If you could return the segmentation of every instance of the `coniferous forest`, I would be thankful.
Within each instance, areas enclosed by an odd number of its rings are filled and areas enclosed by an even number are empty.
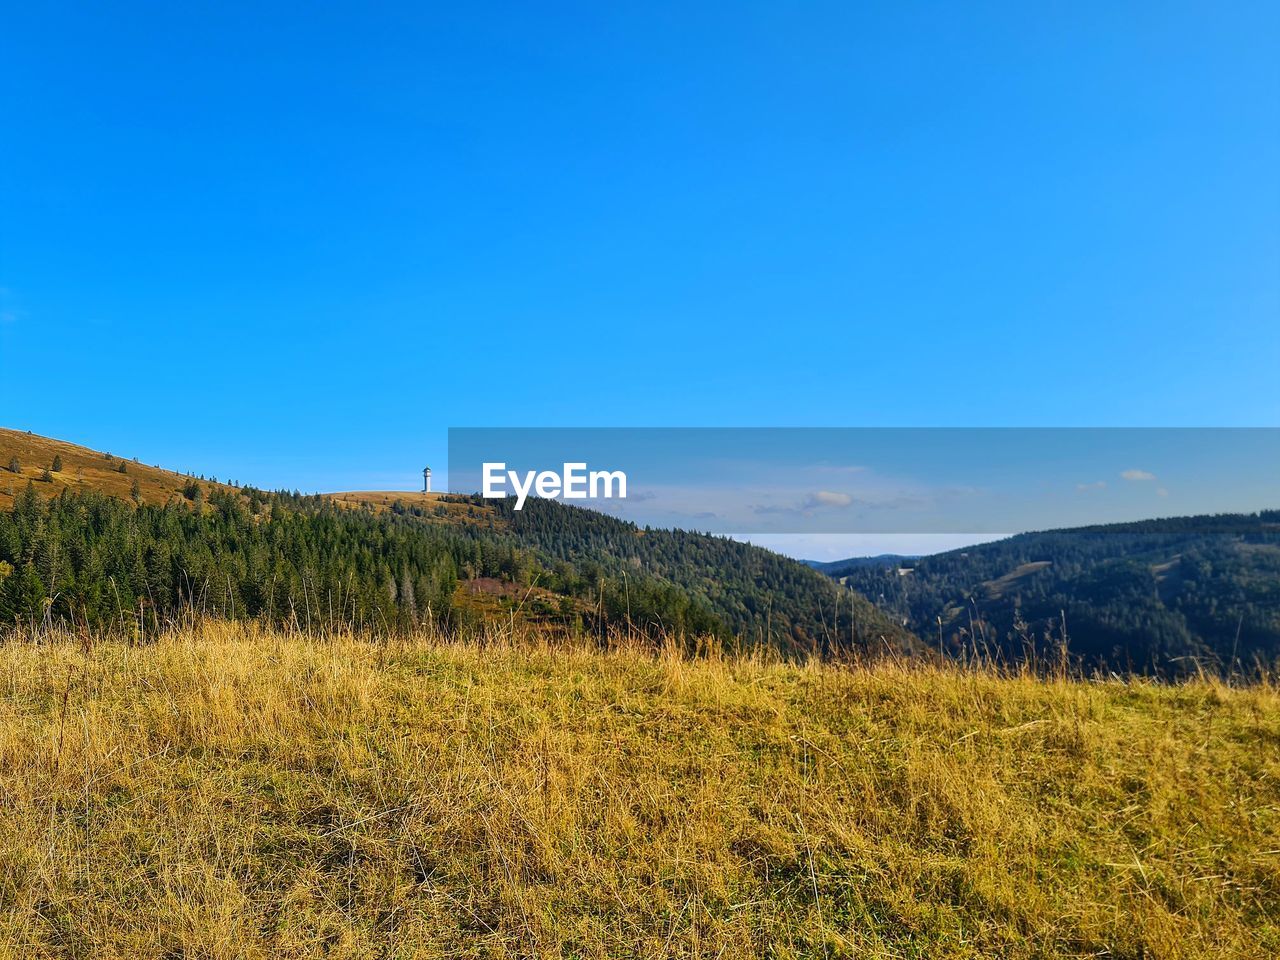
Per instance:
[[[390,634],[429,623],[446,629],[471,626],[496,612],[468,602],[468,584],[502,584],[509,599],[500,612],[597,635],[618,627],[656,637],[711,635],[746,646],[765,645],[790,653],[936,650],[949,657],[1017,662],[1067,659],[1087,667],[1165,674],[1271,665],[1280,657],[1280,514],[1184,518],[1024,535],[916,560],[827,565],[828,577],[792,559],[735,540],[680,530],[644,529],[596,512],[536,498],[516,512],[514,502],[450,497],[454,512],[396,501],[383,510],[300,494],[210,485],[192,479],[164,505],[68,490],[46,500],[30,482],[0,516],[0,624],[66,624],[143,636],[187,615],[251,618],[320,632],[346,627]]]
[[[1203,669],[1216,672],[1273,665],[1280,657],[1280,510],[1253,514],[1185,517],[1026,534],[918,559],[891,558],[877,565],[859,561],[827,565],[827,572],[912,629],[921,640],[953,656],[993,656],[1009,661],[1066,655],[1091,667],[1174,675]]]
[[[860,598],[851,598],[823,576],[789,559],[733,540],[677,531],[646,531],[601,515],[547,501],[532,502],[516,513],[509,502],[469,501],[466,522],[442,522],[433,512],[399,503],[384,511],[344,506],[322,496],[216,488],[206,493],[194,479],[178,498],[162,506],[124,501],[94,493],[64,493],[45,501],[30,484],[0,518],[0,623],[58,622],[143,633],[187,614],[256,618],[320,631],[345,626],[384,633],[407,630],[429,621],[448,628],[478,614],[457,600],[459,582],[487,578],[538,591],[528,610],[588,632],[623,626],[656,636],[708,634],[790,650],[828,652],[845,645],[901,641],[906,635]]]

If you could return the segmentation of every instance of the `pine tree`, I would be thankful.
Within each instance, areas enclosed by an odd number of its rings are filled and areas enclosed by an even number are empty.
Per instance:
[[[13,517],[29,530],[34,528],[44,513],[43,504],[41,499],[36,492],[33,484],[30,480],[26,487],[15,499],[12,511]]]
[[[403,568],[401,575],[398,598],[404,612],[412,623],[417,621],[417,607],[414,587],[407,568]]]
[[[63,462],[60,455],[56,455],[53,459],[51,468],[53,472],[61,472],[63,468]]]
[[[9,605],[17,616],[24,619],[34,619],[42,616],[46,592],[45,587],[32,563],[28,562],[17,576],[11,578],[10,598]]]
[[[21,468],[18,457],[15,455],[10,458],[8,466],[9,471],[16,474],[20,472]]]

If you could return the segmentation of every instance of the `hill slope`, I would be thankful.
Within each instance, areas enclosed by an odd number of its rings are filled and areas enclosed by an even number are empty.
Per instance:
[[[678,530],[639,528],[632,523],[549,500],[529,500],[520,512],[508,501],[488,501],[496,519],[522,546],[552,560],[548,581],[589,596],[593,582],[604,576],[613,584],[604,590],[604,603],[617,621],[625,617],[664,633],[671,626],[665,612],[674,609],[696,619],[702,610],[723,621],[734,634],[753,642],[823,653],[838,649],[876,647],[886,641],[900,651],[910,648],[910,635],[859,595],[830,590],[831,581],[802,563],[734,539]],[[687,607],[669,596],[663,584],[678,584],[689,601]],[[569,583],[556,577],[568,565],[577,565],[578,579]],[[701,628],[711,630],[715,627],[707,621]]]
[[[1065,618],[1070,652],[1090,664],[1170,673],[1197,669],[1274,663],[1280,656],[1280,511],[1259,514],[1189,517],[1026,534],[915,560],[910,573],[852,564],[831,570],[829,574],[874,600],[885,612],[906,622],[922,640],[938,646],[940,630],[944,646],[956,656],[975,649],[1013,659],[1030,655],[1056,657]]]
[[[294,637],[211,625],[145,646],[0,645],[6,704],[0,714],[0,957],[210,957],[411,956],[1029,958],[1110,956],[1159,960],[1277,957],[1280,947],[1280,703],[1274,688],[1045,681],[879,664],[866,670],[733,659],[699,660],[495,639],[464,645],[336,640],[312,645]]]
[[[30,483],[34,483],[39,494],[46,498],[57,496],[64,490],[72,492],[96,492],[120,499],[130,499],[136,481],[140,498],[146,503],[156,505],[184,497],[184,491],[195,477],[62,441],[0,427],[0,510],[11,510],[15,497]],[[206,480],[198,480],[205,489],[232,489],[225,485]],[[15,459],[19,470],[10,469]],[[61,469],[54,472],[53,467],[57,461]]]
[[[520,619],[602,636],[611,630],[636,630],[652,636],[712,634],[794,651],[826,653],[851,646],[903,649],[915,641],[871,605],[795,561],[738,542],[678,531],[644,531],[601,514],[548,501],[533,501],[518,513],[509,502],[424,494],[360,493],[305,496],[209,483],[10,431],[3,438],[32,464],[19,464],[10,512],[0,512],[0,624],[59,619],[144,633],[189,613],[257,617],[327,630],[347,625],[385,632],[412,629],[427,621],[457,627],[474,618]],[[45,479],[43,473],[57,456],[63,469]]]

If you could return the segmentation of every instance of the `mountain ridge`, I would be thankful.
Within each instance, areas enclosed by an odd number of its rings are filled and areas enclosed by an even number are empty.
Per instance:
[[[981,649],[1011,660],[1027,656],[1031,650],[1064,647],[1087,665],[1175,673],[1203,668],[1232,670],[1280,660],[1280,511],[1266,510],[1257,513],[1186,516],[1027,533],[915,559],[908,574],[860,565],[836,566],[827,575],[868,596],[882,611],[900,620],[922,640],[959,657]]]
[[[0,464],[17,459],[0,527],[0,622],[57,618],[105,627],[131,616],[153,629],[194,610],[219,616],[254,616],[333,629],[344,622],[375,630],[408,630],[428,619],[453,628],[477,620],[520,620],[604,635],[610,630],[682,636],[709,634],[801,654],[829,654],[852,645],[906,649],[915,641],[862,597],[852,596],[799,562],[738,541],[679,530],[644,530],[596,511],[535,499],[516,512],[511,502],[443,494],[355,492],[307,495],[234,486],[128,461],[82,447],[10,430],[0,433]]]

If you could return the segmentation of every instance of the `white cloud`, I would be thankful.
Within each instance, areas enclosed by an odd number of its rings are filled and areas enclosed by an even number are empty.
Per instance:
[[[817,507],[849,507],[853,502],[853,498],[848,494],[829,491],[818,491],[807,498],[804,505],[805,510]]]
[[[1121,472],[1120,477],[1128,481],[1153,481],[1157,479],[1154,474],[1144,470],[1131,468]]]
[[[1105,489],[1107,485],[1105,481],[1100,480],[1092,483],[1079,483],[1075,486],[1077,490],[1082,492]]]
[[[1169,491],[1165,487],[1161,487],[1156,489],[1156,494],[1161,497],[1166,497],[1169,495]]]
[[[854,505],[854,497],[845,493],[823,490],[808,494],[799,502],[793,505],[777,504],[757,504],[750,507],[751,512],[756,515],[779,515],[810,516],[812,511],[829,508],[846,508]]]

